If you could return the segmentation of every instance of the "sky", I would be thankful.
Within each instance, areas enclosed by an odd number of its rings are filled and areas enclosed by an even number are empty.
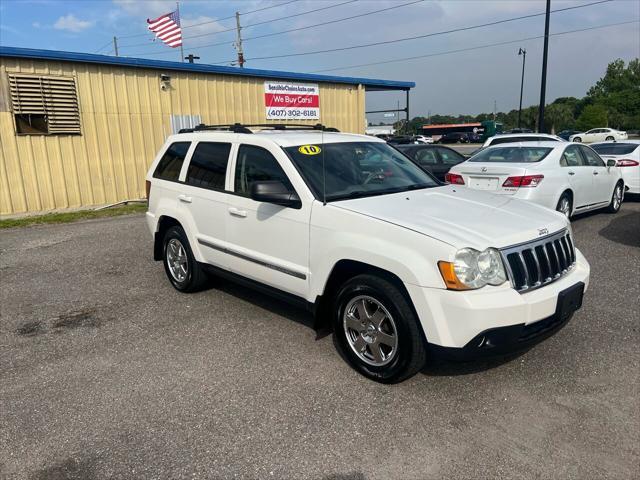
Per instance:
[[[184,39],[184,53],[201,56],[200,63],[230,64],[235,58],[235,11],[240,12],[246,67],[266,69],[411,81],[416,83],[410,102],[410,116],[434,114],[475,114],[494,110],[507,111],[518,107],[522,64],[519,48],[527,49],[523,106],[533,105],[539,102],[543,43],[544,29],[544,15],[445,34],[441,32],[545,12],[545,0],[267,0],[184,0],[179,3]],[[119,55],[180,61],[180,52],[153,40],[145,21],[175,9],[176,1],[156,0],[137,1],[133,0],[0,0],[0,45],[94,53],[113,54],[113,36],[118,37]],[[581,97],[604,74],[607,64],[618,57],[627,61],[640,56],[640,0],[615,0],[588,6],[597,0],[551,0],[551,10],[580,7],[551,14],[547,88],[546,101],[565,96]],[[404,95],[396,92],[368,92],[367,110],[396,108],[397,102],[404,106]],[[429,37],[348,50],[266,59],[256,58],[303,53],[434,34]],[[622,23],[630,23],[559,35],[552,34]],[[387,10],[339,22],[334,21],[383,9]],[[370,114],[368,120],[374,122],[384,120],[381,114]],[[410,60],[389,62],[408,57],[423,57]],[[256,40],[250,37],[279,33]],[[511,43],[489,47],[482,46],[505,42]]]

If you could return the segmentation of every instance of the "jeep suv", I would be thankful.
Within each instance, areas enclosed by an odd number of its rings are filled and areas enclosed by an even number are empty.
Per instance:
[[[210,272],[307,306],[315,314],[317,328],[333,328],[337,347],[356,370],[375,381],[391,383],[403,380],[422,369],[430,351],[465,357],[524,349],[560,329],[579,307],[589,280],[589,265],[575,246],[568,220],[561,214],[527,202],[438,182],[397,150],[375,137],[339,133],[320,126],[295,130],[281,126],[271,129],[253,130],[239,124],[220,127],[200,126],[169,137],[151,166],[147,178],[149,207],[146,218],[154,240],[154,259],[162,260],[170,283],[182,293],[200,289]]]

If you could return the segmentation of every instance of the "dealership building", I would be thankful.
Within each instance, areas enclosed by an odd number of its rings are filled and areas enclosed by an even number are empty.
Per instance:
[[[168,135],[197,124],[271,124],[288,123],[312,125],[318,123],[347,132],[364,133],[366,128],[365,109],[365,93],[369,91],[407,91],[416,86],[413,82],[381,80],[241,68],[45,50],[0,47],[0,215],[12,215],[104,205],[144,197],[146,170]]]

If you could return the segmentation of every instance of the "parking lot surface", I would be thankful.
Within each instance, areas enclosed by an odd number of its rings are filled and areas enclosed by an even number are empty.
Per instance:
[[[243,288],[221,282],[198,294],[183,295],[171,288],[161,264],[151,260],[151,238],[140,215],[70,224],[7,230],[0,234],[1,313],[0,330],[0,478],[52,479],[243,478],[347,479],[434,478],[638,478],[640,462],[640,304],[640,203],[625,203],[618,215],[596,213],[573,220],[575,241],[592,265],[591,285],[581,309],[563,330],[526,353],[497,360],[458,364],[439,361],[430,363],[422,373],[399,385],[378,385],[358,375],[335,353],[331,337],[316,339],[309,314]]]

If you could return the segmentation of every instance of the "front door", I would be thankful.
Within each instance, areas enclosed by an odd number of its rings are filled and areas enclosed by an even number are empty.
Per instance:
[[[297,209],[255,201],[250,198],[251,184],[256,181],[277,180],[293,190],[293,187],[284,169],[273,154],[267,149],[256,145],[242,144],[238,148],[234,169],[233,190],[234,195],[230,196],[226,218],[226,232],[228,244],[228,259],[231,271],[251,279],[301,297],[306,297],[308,288],[309,274],[309,226],[311,203],[303,199],[301,208]]]
[[[603,160],[590,148],[585,146],[581,146],[581,150],[588,166],[592,174],[592,183],[593,193],[595,198],[593,203],[601,203],[610,201],[617,178],[616,171],[612,168],[607,168]]]

